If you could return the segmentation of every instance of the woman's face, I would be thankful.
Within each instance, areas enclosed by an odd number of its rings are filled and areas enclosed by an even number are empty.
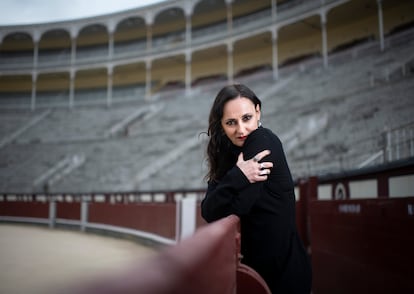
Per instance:
[[[227,102],[224,106],[223,112],[223,116],[221,120],[221,124],[224,131],[227,136],[234,145],[241,147],[244,143],[247,137],[250,133],[258,128],[258,122],[260,119],[260,108],[258,104],[256,108],[252,101],[247,98],[242,97],[238,97]]]

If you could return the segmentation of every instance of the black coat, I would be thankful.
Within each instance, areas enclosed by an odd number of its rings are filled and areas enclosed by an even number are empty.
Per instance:
[[[201,204],[203,218],[209,223],[232,214],[239,215],[241,222],[241,246],[242,262],[250,266],[260,274],[274,293],[310,293],[311,287],[311,268],[309,258],[296,230],[294,185],[281,142],[273,132],[264,128],[260,127],[248,136],[242,148],[233,146],[226,160],[231,162],[231,166],[219,181],[209,181],[207,192]],[[238,153],[243,152],[244,160],[250,159],[267,148],[272,153],[260,161],[270,161],[274,164],[267,181],[251,184],[242,172],[236,165]]]

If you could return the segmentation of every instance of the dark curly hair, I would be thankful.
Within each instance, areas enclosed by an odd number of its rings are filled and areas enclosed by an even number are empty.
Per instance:
[[[212,106],[209,117],[209,124],[207,134],[209,137],[207,148],[207,160],[209,169],[206,178],[209,181],[216,181],[222,177],[229,168],[230,170],[236,159],[230,148],[232,144],[225,134],[221,124],[224,106],[230,100],[240,97],[246,98],[252,101],[255,107],[259,106],[261,109],[261,102],[254,92],[246,86],[241,84],[227,85],[219,91]]]

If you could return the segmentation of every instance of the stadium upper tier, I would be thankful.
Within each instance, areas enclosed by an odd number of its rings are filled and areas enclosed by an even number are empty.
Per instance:
[[[148,99],[161,90],[172,86],[186,88],[187,92],[198,82],[210,77],[224,77],[230,82],[246,72],[259,68],[271,68],[274,80],[279,79],[279,68],[298,60],[318,55],[326,68],[328,64],[329,55],[349,45],[364,40],[377,39],[380,48],[384,50],[384,36],[414,20],[414,5],[412,1],[338,0],[281,1],[272,0],[196,1],[176,0],[150,6],[107,15],[70,21],[28,25],[0,27],[0,99],[8,104],[34,109],[38,107],[64,105],[70,107],[88,104],[91,96],[103,96],[102,103],[108,105],[118,101],[124,101],[124,91],[130,92],[129,96],[135,96],[135,100]]]

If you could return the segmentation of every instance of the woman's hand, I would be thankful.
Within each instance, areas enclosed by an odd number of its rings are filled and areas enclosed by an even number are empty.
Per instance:
[[[270,150],[265,150],[260,152],[250,160],[244,161],[243,154],[244,153],[240,153],[236,164],[247,178],[251,184],[253,183],[267,180],[269,173],[270,175],[270,170],[273,166],[273,162],[259,162],[261,159],[270,154]]]

